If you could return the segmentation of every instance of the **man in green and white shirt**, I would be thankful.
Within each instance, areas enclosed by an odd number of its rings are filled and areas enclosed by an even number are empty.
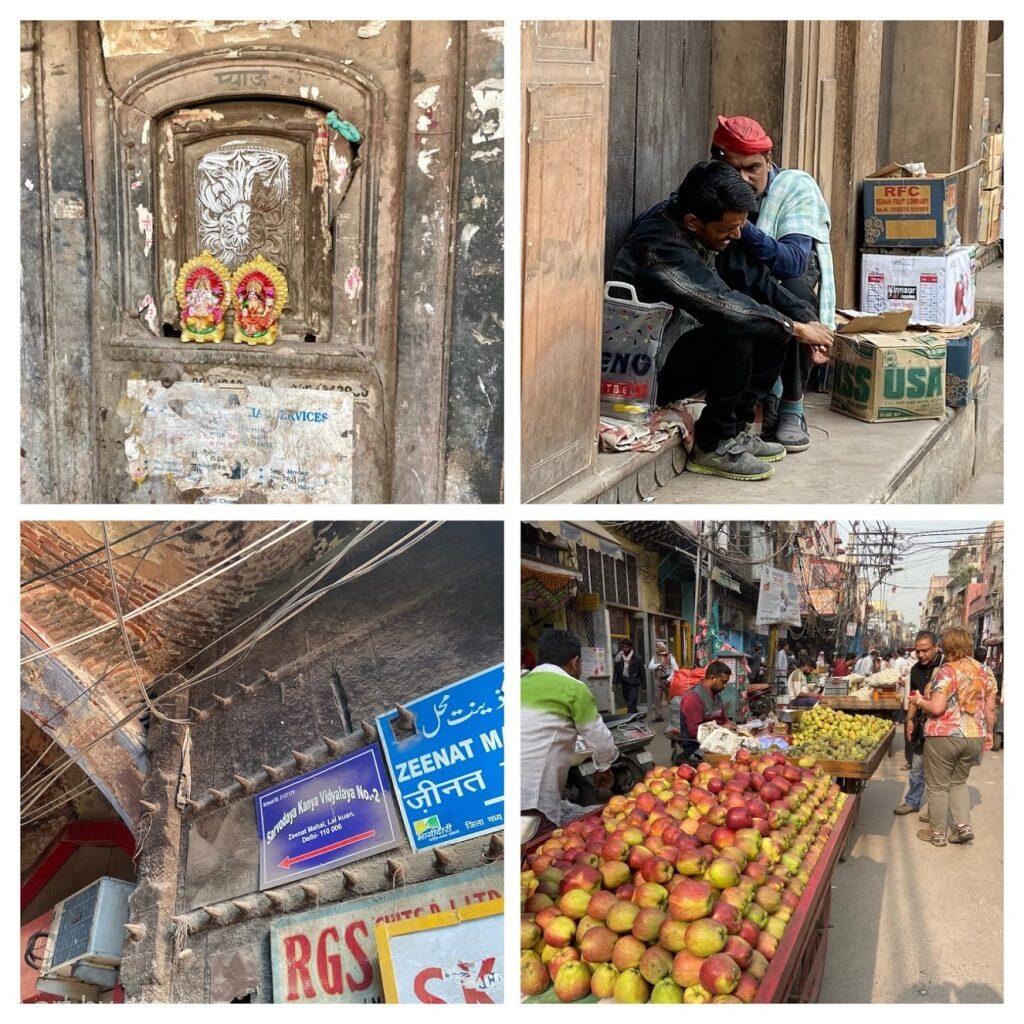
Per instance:
[[[602,719],[592,692],[579,678],[581,671],[581,643],[575,636],[563,630],[548,630],[539,638],[537,667],[521,678],[521,810],[538,811],[557,826],[562,824],[563,812],[561,799],[578,737],[591,749],[593,762],[599,772],[609,769],[618,754],[613,737]]]

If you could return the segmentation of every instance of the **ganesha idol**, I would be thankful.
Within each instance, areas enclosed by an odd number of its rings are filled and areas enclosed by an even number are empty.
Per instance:
[[[252,345],[273,344],[277,337],[280,316],[287,301],[288,289],[286,279],[280,270],[260,255],[240,265],[231,280],[231,299],[234,310],[234,342]]]
[[[181,341],[189,342],[220,342],[225,336],[225,317],[229,301],[230,270],[208,252],[204,252],[181,266],[176,282],[175,294],[180,310]]]

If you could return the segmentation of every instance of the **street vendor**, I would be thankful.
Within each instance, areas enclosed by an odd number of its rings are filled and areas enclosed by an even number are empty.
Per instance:
[[[705,405],[695,425],[695,445],[685,464],[688,471],[740,481],[758,481],[773,475],[773,465],[787,454],[782,444],[764,440],[751,432],[757,404],[767,395],[779,375],[791,341],[807,348],[811,362],[826,363],[833,332],[818,322],[817,306],[793,294],[779,284],[765,263],[732,244],[739,239],[748,215],[758,210],[757,200],[739,173],[718,160],[695,164],[671,197],[639,216],[617,254],[611,279],[634,285],[641,302],[668,302],[675,310],[663,343],[670,349],[658,376],[658,401],[663,405],[704,392]]]
[[[857,661],[853,672],[866,678],[876,671],[876,665],[878,661],[878,651],[872,648]]]
[[[549,629],[538,638],[538,666],[521,678],[521,786],[520,805],[523,812],[538,812],[554,826],[559,826],[573,810],[561,800],[578,737],[591,749],[593,761],[598,773],[593,780],[598,789],[609,779],[606,773],[618,756],[614,738],[602,719],[592,692],[580,679],[582,667],[580,639],[565,631]]]
[[[731,674],[731,669],[723,660],[713,660],[706,668],[703,680],[684,694],[680,708],[680,734],[685,756],[689,757],[699,749],[698,730],[703,723],[712,721],[729,729],[735,729],[736,725],[727,718],[720,694],[727,687]]]
[[[789,675],[786,686],[788,703],[792,707],[799,699],[801,703],[796,706],[806,706],[816,701],[818,689],[814,682],[815,662],[805,655],[796,669]]]
[[[710,154],[737,170],[754,190],[758,208],[749,214],[736,246],[765,263],[774,277],[791,293],[815,306],[820,323],[834,330],[836,299],[830,238],[831,216],[820,188],[812,176],[801,170],[780,168],[773,160],[773,141],[759,122],[747,116],[718,117]],[[801,452],[811,445],[804,410],[804,393],[813,364],[810,350],[792,338],[788,345],[780,377],[762,404],[762,437],[783,444],[788,452]]]

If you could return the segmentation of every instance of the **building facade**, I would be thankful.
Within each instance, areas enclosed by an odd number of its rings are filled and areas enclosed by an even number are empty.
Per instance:
[[[348,574],[397,543],[412,524],[392,524],[348,550],[362,523],[307,526],[211,596],[219,617],[210,624],[209,595],[192,610],[170,605],[166,618],[139,618],[139,638],[154,652],[169,643],[168,667],[192,656],[187,673],[157,671],[149,687],[156,711],[141,702],[133,678],[95,684],[108,652],[102,645],[81,648],[77,660],[32,662],[23,668],[22,706],[29,723],[23,734],[23,763],[31,764],[48,737],[69,754],[86,751],[86,739],[115,714],[124,724],[79,765],[90,786],[90,805],[77,798],[22,829],[23,925],[36,920],[64,896],[106,873],[134,882],[117,997],[132,1002],[381,1002],[373,924],[501,897],[502,833],[493,833],[433,849],[415,850],[402,826],[387,849],[292,881],[268,876],[255,807],[261,794],[353,755],[381,749],[385,739],[376,718],[396,711],[427,694],[503,661],[502,530],[497,523],[446,523],[402,553],[348,579]],[[92,599],[77,579],[40,588],[23,619],[24,651],[88,622]],[[276,608],[310,578],[329,590],[243,654],[218,666],[257,609]],[[137,574],[146,587],[159,587],[188,567],[188,552],[164,547]],[[247,524],[221,523],[190,539],[192,548],[225,552],[237,549]],[[69,835],[83,849],[51,870]],[[78,695],[76,725],[58,708]],[[216,671],[198,685],[182,685],[204,669]],[[76,775],[63,790],[75,798]],[[46,534],[67,539],[70,528]],[[53,677],[67,676],[62,691]]]
[[[41,502],[276,501],[280,502],[497,501],[501,494],[502,396],[503,40],[500,22],[28,21],[21,27],[22,484],[23,500]],[[260,254],[281,270],[289,288],[274,344],[182,344],[176,290],[178,268],[206,250],[232,272]]]

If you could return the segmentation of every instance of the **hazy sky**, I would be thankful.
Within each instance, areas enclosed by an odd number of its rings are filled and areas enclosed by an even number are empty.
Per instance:
[[[887,605],[901,612],[905,620],[917,624],[920,619],[920,605],[926,597],[929,581],[932,575],[944,573],[948,566],[948,548],[952,546],[955,539],[942,538],[919,542],[931,545],[940,544],[945,548],[941,550],[912,550],[904,559],[904,569],[888,576],[884,590],[884,599]],[[990,521],[968,521],[960,520],[938,521],[923,521],[882,519],[881,521],[903,534],[910,535],[923,531],[933,531],[949,529],[983,533]],[[839,529],[844,538],[848,538],[851,532],[850,521],[839,521]],[[877,600],[881,592],[876,587],[872,596]],[[877,520],[871,519],[865,521],[873,526]]]

